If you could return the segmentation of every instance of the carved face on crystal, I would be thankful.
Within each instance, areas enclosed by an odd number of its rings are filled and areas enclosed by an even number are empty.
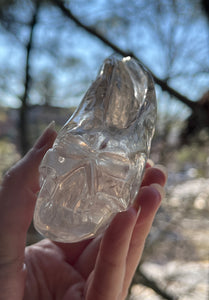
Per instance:
[[[117,212],[122,211],[132,204],[139,188],[145,164],[149,154],[151,141],[154,131],[156,116],[156,102],[153,82],[148,72],[137,62],[129,57],[121,59],[112,56],[105,61],[96,79],[87,92],[78,108],[74,114],[59,132],[52,149],[48,150],[40,166],[41,180],[41,187],[36,206],[34,217],[34,223],[37,230],[46,236],[54,240],[64,242],[74,242],[95,236],[104,230]]]

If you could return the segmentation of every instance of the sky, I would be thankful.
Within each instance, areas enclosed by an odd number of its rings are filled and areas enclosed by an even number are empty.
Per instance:
[[[81,0],[71,1],[71,10],[86,24],[91,25],[96,24],[97,28],[111,40],[125,50],[134,52],[158,77],[165,78],[169,68],[170,74],[174,74],[168,83],[178,91],[192,100],[196,100],[209,88],[209,73],[198,74],[198,70],[204,67],[209,68],[209,58],[204,51],[208,51],[209,31],[206,18],[201,17],[194,18],[193,24],[188,28],[189,12],[184,24],[180,17],[173,16],[172,11],[167,10],[166,14],[162,15],[160,20],[154,17],[153,6],[148,3],[142,16],[140,11],[142,3],[132,0],[127,7],[121,6],[127,1],[113,1],[109,4],[105,1],[97,1],[85,2]],[[87,88],[94,79],[104,59],[113,53],[112,49],[108,48],[96,38],[91,36],[71,22],[63,18],[58,9],[49,9],[45,7],[39,15],[39,22],[35,29],[35,36],[36,44],[31,56],[31,67],[30,72],[32,77],[36,78],[36,82],[31,89],[30,96],[31,103],[40,103],[41,99],[37,89],[41,86],[43,73],[52,74],[56,91],[54,95],[54,105],[65,106],[77,106]],[[0,103],[7,106],[19,107],[21,103],[18,97],[23,94],[24,88],[23,83],[26,52],[22,44],[26,41],[29,33],[26,26],[17,32],[17,36],[21,43],[13,36],[0,27],[0,62],[1,66]],[[159,105],[160,110],[168,111],[167,96],[156,86],[157,94],[160,98]],[[170,108],[175,112],[182,111],[187,115],[189,111],[177,101],[172,101]],[[30,19],[27,11],[21,10],[20,19],[28,21]],[[170,40],[172,48],[164,47]],[[124,17],[129,13],[124,23]],[[68,57],[67,64],[64,57]],[[188,1],[183,0],[186,4]]]

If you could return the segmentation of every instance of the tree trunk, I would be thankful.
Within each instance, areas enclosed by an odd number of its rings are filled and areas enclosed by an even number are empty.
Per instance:
[[[28,98],[30,87],[31,82],[30,73],[30,60],[32,47],[33,43],[34,31],[35,26],[37,23],[37,19],[39,8],[39,1],[37,1],[35,6],[30,25],[30,32],[27,45],[26,46],[26,56],[25,73],[24,88],[24,92],[21,100],[22,104],[19,111],[19,124],[20,146],[20,150],[22,155],[24,155],[28,150],[30,146],[29,133],[29,129],[28,131],[29,126],[28,113],[29,100]]]

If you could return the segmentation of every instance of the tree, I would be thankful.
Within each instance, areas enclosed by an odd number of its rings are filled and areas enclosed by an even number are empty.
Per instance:
[[[24,90],[20,96],[12,95],[21,99],[21,106],[20,125],[22,150],[23,154],[29,146],[27,139],[26,110],[27,105],[34,103],[34,89],[37,81],[42,75],[42,70],[50,66],[48,73],[55,74],[62,68],[62,76],[72,81],[72,75],[73,69],[77,68],[80,82],[89,82],[89,78],[83,75],[82,64],[89,67],[91,74],[93,73],[92,69],[95,65],[89,66],[86,61],[86,53],[80,57],[68,48],[73,44],[75,50],[76,39],[83,40],[83,48],[90,38],[87,33],[101,41],[104,45],[95,40],[92,44],[100,49],[107,45],[105,53],[117,52],[124,56],[130,55],[143,62],[152,72],[156,84],[172,98],[178,99],[194,112],[198,111],[197,116],[206,113],[200,104],[192,100],[198,100],[206,88],[208,81],[208,58],[207,27],[200,1],[155,1],[151,0],[138,3],[133,0],[127,6],[125,1],[113,1],[101,5],[94,1],[90,4],[83,1],[63,1],[59,0],[43,1],[40,6],[38,1],[27,2],[27,8],[24,0],[1,2],[1,26],[5,30],[4,37],[8,32],[14,36],[18,45],[19,52],[25,52],[25,74],[21,80]],[[56,75],[53,85],[63,84]],[[196,91],[190,93],[189,88],[191,84],[196,86]],[[195,34],[199,28],[204,28],[201,35]],[[96,54],[96,64],[101,60],[101,55]],[[69,92],[66,83],[62,89]],[[56,98],[56,92],[60,88],[54,88],[55,95],[51,97]],[[160,65],[152,62],[157,59],[160,61]],[[84,85],[77,84],[79,88],[84,90]],[[39,56],[42,60],[42,67],[38,60]],[[52,15],[55,22],[49,22]],[[83,28],[82,33],[77,26]],[[89,14],[94,6],[94,12]],[[60,97],[65,97],[64,92]],[[97,12],[101,14],[97,18]],[[38,99],[44,98],[39,95]],[[24,7],[25,13],[21,11]],[[44,31],[46,35],[42,36]]]

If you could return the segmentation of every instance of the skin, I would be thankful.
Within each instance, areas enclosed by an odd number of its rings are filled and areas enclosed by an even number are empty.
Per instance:
[[[132,279],[142,254],[146,238],[149,232],[155,215],[159,207],[163,194],[163,187],[166,181],[166,175],[160,167],[152,167],[148,164],[140,190],[133,205],[126,211],[117,214],[103,235],[93,239],[71,244],[56,243],[46,239],[29,247],[25,247],[27,231],[32,220],[36,200],[36,196],[39,189],[39,180],[38,167],[45,152],[51,147],[56,136],[56,132],[49,126],[28,154],[13,167],[6,175],[0,189],[0,300],[48,300],[52,299],[89,300],[123,300],[126,296]]]

